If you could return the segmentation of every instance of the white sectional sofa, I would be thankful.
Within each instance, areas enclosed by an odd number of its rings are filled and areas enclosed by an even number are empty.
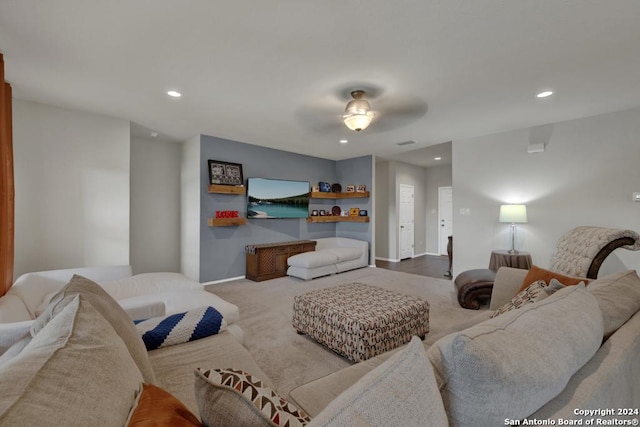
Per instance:
[[[287,275],[296,277],[307,280],[319,277],[338,273],[368,266],[369,256],[369,243],[365,241],[340,237],[332,237],[328,238],[314,239],[317,243],[315,251],[307,252],[289,257]]]
[[[203,284],[192,280],[179,273],[164,272],[133,275],[130,265],[75,268],[27,273],[20,276],[5,295],[0,298],[0,350],[6,349],[29,330],[34,320],[45,310],[53,296],[68,283],[75,273],[96,282],[118,303],[133,320],[145,319],[178,313],[205,306],[212,306],[223,315],[228,331],[243,343],[243,332],[235,323],[239,318],[239,311],[238,307],[205,290]]]

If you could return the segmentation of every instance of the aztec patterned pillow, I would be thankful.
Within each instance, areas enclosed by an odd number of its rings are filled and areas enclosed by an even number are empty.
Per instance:
[[[512,310],[520,308],[524,305],[537,302],[542,300],[566,286],[555,279],[551,279],[548,285],[544,280],[539,280],[532,283],[526,288],[520,292],[506,304],[496,310],[490,317],[493,318]]]
[[[231,369],[221,369],[203,370],[199,368],[195,371],[196,380],[195,385],[196,397],[203,425],[210,426],[222,425],[226,427],[241,426],[266,426],[301,427],[310,422],[310,418],[306,413],[290,403],[258,379],[243,371]]]
[[[143,340],[148,351],[160,348],[192,341],[216,334],[226,329],[226,323],[223,318],[222,314],[212,307],[204,307],[181,313],[174,314],[164,317],[158,317],[145,320],[140,320],[134,321],[137,330]]]

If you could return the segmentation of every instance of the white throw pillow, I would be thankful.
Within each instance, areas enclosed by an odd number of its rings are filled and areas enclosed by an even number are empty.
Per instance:
[[[421,426],[444,427],[449,425],[431,365],[426,357],[422,341],[417,337],[413,337],[407,347],[397,353],[367,374],[332,401],[325,409],[312,419],[308,426]]]

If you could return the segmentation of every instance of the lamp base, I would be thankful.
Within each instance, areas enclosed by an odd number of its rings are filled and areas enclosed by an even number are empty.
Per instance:
[[[511,254],[518,254],[519,252],[519,251],[515,249],[512,249],[508,250],[508,253]]]

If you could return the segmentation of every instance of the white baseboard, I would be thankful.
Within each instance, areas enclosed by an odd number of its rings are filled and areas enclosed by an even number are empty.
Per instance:
[[[438,256],[447,256],[446,254],[442,254],[429,252],[426,252],[425,255]]]
[[[416,258],[421,256],[428,255],[428,253],[426,252],[424,253],[418,254],[414,254],[412,258]]]
[[[237,277],[229,278],[213,281],[203,283],[203,285],[209,285],[222,283],[232,281],[243,279],[246,277],[244,276],[239,276]]]

